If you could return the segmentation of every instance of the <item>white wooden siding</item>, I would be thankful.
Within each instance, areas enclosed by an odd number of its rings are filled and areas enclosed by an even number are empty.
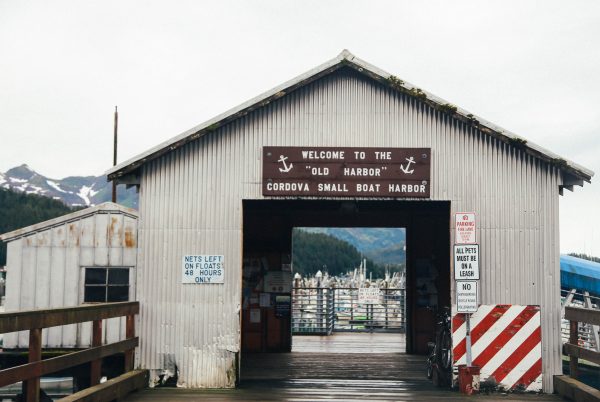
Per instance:
[[[59,307],[76,306],[83,302],[84,267],[102,266],[109,267],[127,267],[131,269],[130,278],[130,300],[136,300],[135,278],[137,243],[137,216],[130,214],[125,214],[117,210],[104,209],[96,207],[93,213],[85,215],[85,211],[74,213],[82,217],[70,218],[71,214],[63,217],[63,222],[54,221],[47,227],[38,227],[28,233],[26,227],[22,236],[16,237],[8,242],[6,311]],[[43,329],[43,346],[53,348],[86,347],[91,344],[91,323],[85,323]],[[104,322],[104,342],[113,342],[125,336],[125,318],[113,318]],[[22,331],[18,333],[6,334],[4,338],[4,348],[28,348],[28,331]]]

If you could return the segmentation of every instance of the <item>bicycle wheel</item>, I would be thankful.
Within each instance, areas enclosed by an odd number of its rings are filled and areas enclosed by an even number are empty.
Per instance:
[[[427,377],[428,379],[432,379],[433,375],[433,369],[434,371],[433,364],[433,359],[431,355],[427,360]]]
[[[439,361],[440,367],[445,371],[449,371],[451,367],[452,363],[452,345],[451,334],[449,330],[445,328],[442,332],[441,337],[440,358]]]

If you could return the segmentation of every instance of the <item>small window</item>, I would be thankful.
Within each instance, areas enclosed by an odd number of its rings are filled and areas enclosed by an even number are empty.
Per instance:
[[[129,298],[129,268],[85,268],[84,295],[84,302],[92,303],[97,302],[114,302],[127,301]]]

